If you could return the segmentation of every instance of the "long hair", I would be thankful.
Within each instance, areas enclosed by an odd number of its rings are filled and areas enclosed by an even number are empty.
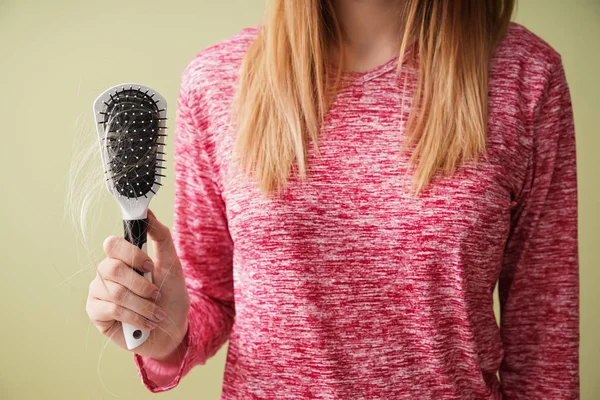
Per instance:
[[[268,0],[264,24],[243,58],[238,87],[232,110],[232,121],[236,131],[234,154],[247,174],[255,178],[263,192],[270,193],[284,189],[294,168],[303,179],[308,175],[307,145],[311,140],[318,155],[318,134],[328,110],[339,88],[343,64],[343,49],[341,45],[341,31],[331,0],[306,0],[302,1]],[[448,175],[465,159],[476,159],[486,149],[488,76],[490,61],[496,47],[508,29],[516,0],[405,0],[397,2],[404,25],[399,60],[403,60],[408,44],[415,46],[411,65],[416,66],[418,78],[408,119],[401,151],[411,151],[410,162],[415,169],[411,190],[418,194],[438,171]],[[328,66],[336,64],[338,70],[333,78],[327,74]],[[333,46],[338,49],[339,59],[333,60],[328,51]],[[399,62],[398,74],[402,66]]]

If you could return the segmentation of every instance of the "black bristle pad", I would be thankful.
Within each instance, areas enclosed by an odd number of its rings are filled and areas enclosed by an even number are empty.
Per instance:
[[[106,137],[104,147],[109,175],[116,192],[125,197],[132,198],[144,196],[152,190],[155,180],[159,145],[163,144],[158,140],[162,135],[160,121],[166,118],[160,118],[161,111],[153,97],[152,92],[142,91],[136,88],[123,88],[112,94],[106,104],[105,118],[103,123],[105,127]]]

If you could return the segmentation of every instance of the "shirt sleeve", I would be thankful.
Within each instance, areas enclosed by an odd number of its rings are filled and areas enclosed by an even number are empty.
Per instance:
[[[511,215],[512,223],[499,280],[500,326],[504,352],[504,357],[499,371],[503,396],[505,400],[528,399],[551,399],[556,400],[579,399],[579,279],[576,150],[572,104],[562,62],[559,58],[547,80],[533,112],[529,160],[521,189]]]
[[[188,329],[180,348],[184,357],[179,365],[169,365],[134,353],[134,361],[143,385],[152,392],[161,392],[173,389],[194,366],[203,364],[218,351],[228,339],[234,322],[235,314],[232,269],[233,244],[228,230],[225,209],[216,177],[214,160],[206,135],[206,104],[192,80],[189,65],[182,75],[182,83],[178,98],[174,155],[175,173],[174,223],[172,235],[181,262],[190,299],[190,308],[188,316]]]

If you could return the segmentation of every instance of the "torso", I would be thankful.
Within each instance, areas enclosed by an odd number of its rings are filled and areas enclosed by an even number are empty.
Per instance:
[[[412,382],[422,388],[432,388],[427,398],[446,399],[462,398],[498,399],[496,372],[502,358],[500,334],[493,309],[493,291],[500,271],[503,251],[509,233],[514,195],[522,182],[527,156],[528,102],[536,90],[523,93],[520,87],[526,77],[521,57],[513,56],[511,48],[525,35],[519,26],[513,26],[508,40],[498,51],[490,76],[488,149],[486,158],[464,164],[450,177],[437,175],[417,199],[408,194],[410,182],[408,155],[399,153],[409,101],[401,111],[402,81],[395,81],[395,64],[390,62],[362,75],[354,84],[340,92],[327,117],[319,139],[320,156],[309,146],[309,181],[291,180],[279,199],[266,199],[249,178],[228,169],[234,137],[226,134],[229,122],[225,111],[233,94],[233,80],[225,80],[221,88],[213,89],[211,132],[221,173],[222,196],[226,207],[229,231],[234,244],[234,274],[236,322],[229,343],[223,398],[267,398],[276,392],[278,398],[296,398],[320,396],[324,398],[415,398],[400,382]],[[234,43],[239,47],[253,35],[252,29]]]

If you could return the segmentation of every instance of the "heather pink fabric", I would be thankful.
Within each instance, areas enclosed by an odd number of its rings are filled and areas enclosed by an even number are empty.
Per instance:
[[[177,111],[175,146],[175,219],[173,233],[191,297],[190,324],[184,345],[187,352],[182,364],[173,368],[135,354],[134,361],[144,385],[153,393],[172,389],[195,366],[204,364],[229,339],[221,399],[509,399],[578,399],[579,294],[576,153],[572,105],[560,55],[543,40],[514,22],[494,57],[490,76],[488,158],[464,163],[453,176],[438,175],[418,199],[406,192],[412,178],[407,156],[398,153],[417,75],[404,64],[401,77],[396,78],[396,58],[366,73],[345,73],[350,85],[340,92],[322,127],[319,156],[309,144],[310,181],[303,183],[295,175],[280,198],[265,198],[254,183],[230,165],[233,136],[228,113],[242,56],[261,26],[251,27],[198,53],[184,71]],[[502,319],[498,326],[493,309],[493,290],[498,279]],[[401,87],[405,73],[409,77],[406,92]]]

